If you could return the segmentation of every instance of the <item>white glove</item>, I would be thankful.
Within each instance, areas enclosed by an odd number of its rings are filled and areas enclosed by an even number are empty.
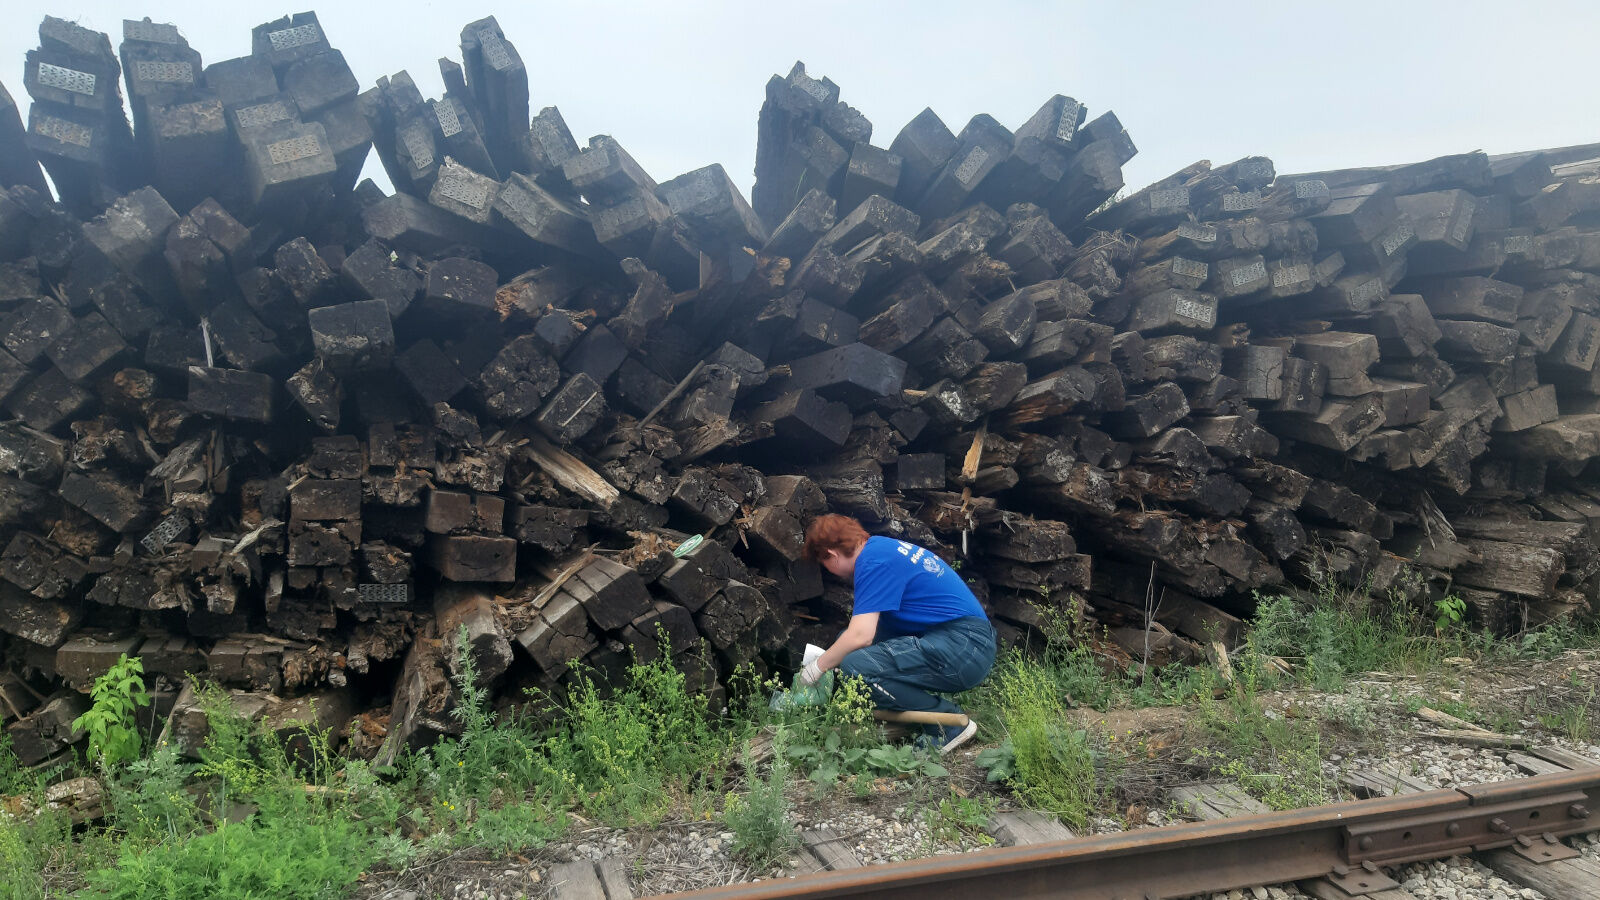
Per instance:
[[[817,661],[812,661],[804,666],[801,672],[801,679],[804,684],[808,686],[815,685],[820,679],[823,673]]]

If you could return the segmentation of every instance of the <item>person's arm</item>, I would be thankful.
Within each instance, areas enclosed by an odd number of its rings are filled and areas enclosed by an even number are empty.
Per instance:
[[[872,612],[852,616],[847,628],[833,644],[817,661],[819,674],[837,667],[844,657],[856,650],[872,644],[878,627],[880,613]]]
[[[802,675],[807,684],[814,683],[826,671],[836,668],[849,653],[872,644],[878,628],[880,613],[899,608],[904,583],[896,583],[892,574],[884,565],[858,560],[853,577],[853,615],[846,629],[818,660],[804,668]]]

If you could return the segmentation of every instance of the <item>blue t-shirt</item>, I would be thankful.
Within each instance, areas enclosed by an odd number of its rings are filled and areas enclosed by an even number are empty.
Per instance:
[[[854,614],[881,613],[878,637],[898,635],[920,635],[933,625],[965,617],[986,617],[983,609],[972,592],[956,573],[933,552],[908,542],[874,535],[868,539],[857,560],[854,575]]]

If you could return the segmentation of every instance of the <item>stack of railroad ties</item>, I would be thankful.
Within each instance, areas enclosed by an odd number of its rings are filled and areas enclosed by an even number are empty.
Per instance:
[[[1015,131],[981,114],[956,131],[925,110],[882,147],[832,82],[795,70],[770,82],[760,116],[753,207],[716,164],[658,184],[609,136],[579,148],[553,106],[530,118],[528,73],[492,18],[465,27],[461,65],[442,61],[446,96],[426,101],[403,71],[364,92],[311,13],[256,27],[252,56],[205,65],[174,26],[128,21],[118,59],[107,36],[47,17],[26,68],[27,128],[8,97],[0,111],[0,406],[0,714],[28,763],[63,751],[90,681],[123,651],[141,656],[177,738],[191,744],[204,725],[181,692],[185,671],[221,682],[272,723],[314,713],[340,730],[355,717],[353,752],[390,754],[452,730],[450,672],[461,633],[482,677],[508,702],[571,682],[574,661],[605,676],[656,653],[659,632],[695,686],[716,693],[735,666],[791,667],[806,641],[825,645],[848,613],[849,592],[800,559],[803,522],[826,508],[938,550],[957,564],[1014,642],[1051,618],[1079,621],[1110,657],[1158,664],[1234,640],[1255,593],[1326,580],[1415,603],[1455,590],[1484,624],[1509,629],[1581,608],[1594,584],[1596,500],[1584,477],[1600,445],[1600,189],[1589,147],[1491,158],[1477,152],[1401,167],[1277,176],[1269,159],[1195,165],[1113,204],[1134,146],[1116,118],[1057,95]],[[374,146],[397,193],[355,180]],[[41,159],[62,199],[52,203],[33,158]]]

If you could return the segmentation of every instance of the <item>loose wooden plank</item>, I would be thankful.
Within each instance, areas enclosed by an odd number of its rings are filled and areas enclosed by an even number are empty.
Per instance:
[[[860,868],[864,865],[844,838],[832,829],[827,827],[803,830],[801,837],[805,845],[828,870],[836,871],[845,869]]]
[[[597,872],[595,863],[586,861],[579,861],[559,864],[551,867],[545,878],[550,886],[550,896],[556,900],[608,900],[605,888]]]
[[[986,830],[1002,846],[1012,846],[1068,840],[1076,836],[1058,818],[1035,810],[1015,810],[996,814],[986,826]]]

